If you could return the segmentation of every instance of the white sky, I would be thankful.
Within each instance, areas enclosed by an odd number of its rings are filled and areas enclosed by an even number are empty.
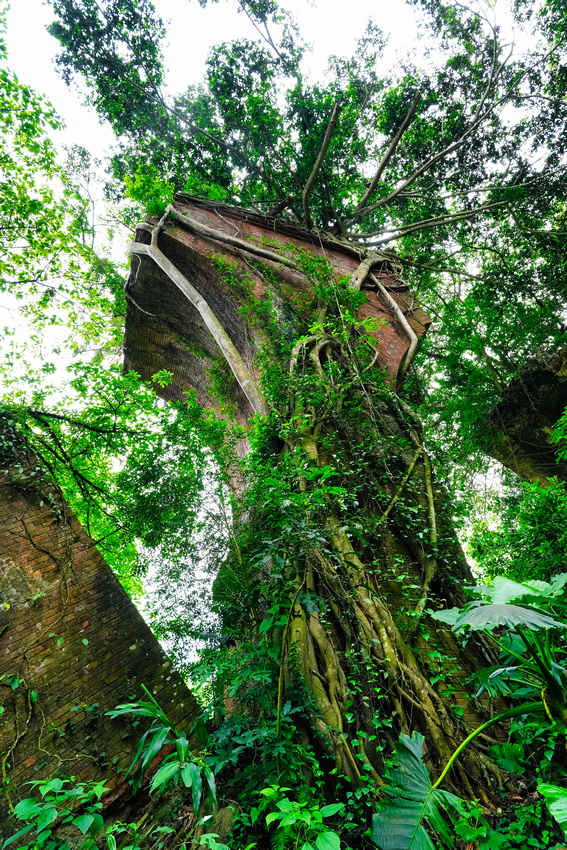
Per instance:
[[[54,18],[52,11],[42,0],[14,0],[8,14],[7,42],[10,66],[22,81],[47,96],[65,121],[67,128],[62,139],[66,145],[79,144],[88,149],[94,156],[103,157],[113,143],[113,135],[109,127],[101,126],[95,114],[84,107],[78,94],[63,83],[56,72],[53,61],[57,52],[57,43],[44,29]],[[363,34],[368,19],[372,16],[387,34],[391,32],[391,49],[405,49],[415,41],[416,33],[413,12],[402,0],[390,0],[387,4],[369,0],[290,0],[283,5],[295,14],[306,42],[313,43],[313,53],[307,57],[307,66],[316,75],[321,75],[330,54],[350,55],[356,39]],[[208,51],[211,45],[243,36],[254,38],[255,32],[245,15],[237,13],[237,0],[225,0],[202,9],[196,0],[154,0],[158,14],[165,20],[171,19],[166,57],[171,92],[182,91],[187,85],[201,80]]]

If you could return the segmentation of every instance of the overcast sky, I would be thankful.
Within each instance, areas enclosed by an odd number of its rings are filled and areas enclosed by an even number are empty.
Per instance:
[[[66,87],[57,74],[53,61],[57,52],[57,43],[44,29],[53,19],[51,8],[41,0],[16,0],[9,11],[7,40],[10,66],[22,81],[47,95],[66,123],[65,143],[82,145],[99,157],[106,153],[114,140],[110,128],[101,126],[96,115],[82,107],[80,95]],[[315,75],[321,75],[330,54],[349,55],[356,41],[363,31],[371,15],[387,34],[391,33],[391,50],[408,48],[414,42],[416,35],[413,12],[402,0],[390,0],[387,4],[369,0],[292,0],[283,4],[296,16],[305,39],[313,44],[313,52],[307,59],[307,64]],[[237,0],[224,0],[203,10],[196,0],[154,0],[157,11],[164,20],[172,19],[166,56],[171,91],[179,91],[202,78],[206,56],[211,45],[242,36],[254,37],[254,30],[245,16],[237,13]]]

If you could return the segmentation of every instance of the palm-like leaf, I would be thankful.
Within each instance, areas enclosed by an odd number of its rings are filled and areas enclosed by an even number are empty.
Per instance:
[[[435,846],[425,829],[424,822],[443,837],[447,843],[452,844],[451,834],[442,813],[463,812],[462,800],[452,794],[433,788],[429,774],[422,760],[424,737],[418,733],[414,733],[411,738],[402,734],[395,748],[393,759],[394,766],[387,769],[386,776],[389,783],[384,792],[387,797],[380,801],[372,820],[371,838],[380,850],[435,850]]]
[[[567,628],[566,624],[560,622],[532,608],[525,608],[520,606],[503,603],[482,605],[473,608],[466,606],[455,622],[455,630],[461,629],[465,624],[474,630],[490,629],[498,626],[505,626],[511,628],[522,626],[533,630],[553,628]]]

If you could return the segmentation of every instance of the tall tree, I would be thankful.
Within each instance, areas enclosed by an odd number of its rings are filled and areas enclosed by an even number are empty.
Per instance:
[[[243,672],[236,675],[256,697],[248,715],[250,748],[260,747],[259,717],[268,714],[275,722],[266,737],[264,777],[281,775],[282,728],[301,749],[308,770],[307,741],[322,754],[328,786],[337,772],[362,789],[379,782],[394,729],[427,731],[429,763],[439,768],[466,730],[453,706],[454,683],[447,672],[447,649],[463,673],[470,666],[466,654],[428,612],[447,601],[462,602],[461,588],[471,577],[452,530],[451,507],[441,486],[433,482],[427,442],[442,455],[479,447],[479,422],[531,351],[561,345],[565,280],[562,260],[565,126],[563,108],[565,29],[547,27],[545,16],[560,9],[548,4],[538,11],[542,44],[528,56],[516,56],[501,40],[499,28],[481,11],[439,2],[421,2],[426,24],[436,33],[438,56],[427,71],[406,60],[391,76],[380,76],[376,67],[385,43],[381,32],[370,23],[352,59],[332,58],[326,82],[310,83],[300,71],[303,49],[295,26],[272,0],[239,3],[255,28],[255,39],[220,45],[210,53],[205,83],[169,100],[164,91],[160,47],[165,31],[150,2],[51,0],[58,19],[50,29],[63,46],[58,62],[66,80],[83,79],[91,102],[113,125],[119,138],[110,192],[119,193],[123,177],[132,196],[152,203],[152,211],[170,215],[145,222],[132,271],[132,307],[150,312],[137,271],[154,263],[171,278],[185,277],[162,260],[174,228],[184,228],[182,208],[166,206],[180,189],[282,217],[283,222],[359,258],[355,272],[345,282],[312,251],[295,257],[279,245],[271,258],[232,237],[236,267],[224,271],[263,336],[260,380],[250,373],[243,356],[198,293],[208,326],[223,355],[216,369],[235,378],[260,420],[249,434],[253,446],[240,522],[216,588],[219,607],[240,651],[262,659],[260,681],[273,683],[272,698],[264,704]],[[357,315],[368,280],[394,309],[370,272],[374,263],[399,276],[400,266],[437,322],[418,369],[410,370],[410,353],[393,388],[378,375],[367,328]],[[490,795],[500,772],[480,748],[453,772],[452,784],[472,795]],[[305,278],[309,299],[303,311],[278,295],[282,275],[275,264]],[[247,292],[242,252],[269,296],[264,307]],[[411,406],[417,403],[439,418],[424,436]],[[475,651],[489,659],[492,649],[481,640]],[[150,534],[153,518],[142,511],[144,534]],[[259,768],[249,760],[246,777]],[[228,415],[235,398],[225,398]]]

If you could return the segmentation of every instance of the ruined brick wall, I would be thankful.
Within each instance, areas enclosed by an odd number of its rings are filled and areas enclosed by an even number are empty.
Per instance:
[[[143,380],[150,381],[153,375],[164,369],[172,373],[172,381],[165,388],[155,384],[155,391],[167,400],[184,400],[187,392],[194,391],[201,405],[223,414],[209,377],[218,362],[219,350],[195,308],[160,268],[148,257],[134,256],[127,291],[128,308],[124,341],[125,367],[139,373]],[[245,291],[248,286],[256,298],[270,297],[285,324],[291,306],[300,313],[313,294],[312,287],[304,274],[268,260],[262,261],[272,274],[271,282],[253,266],[254,257],[221,241],[216,241],[168,221],[158,240],[158,246],[199,292],[218,318],[252,374],[256,373],[256,358],[264,338],[257,322],[250,321],[243,307],[249,298]],[[234,207],[181,195],[176,197],[175,209],[191,220],[214,230],[293,257],[296,251],[327,259],[336,277],[352,276],[363,258],[363,249],[346,245],[326,234],[305,231],[288,223]],[[365,289],[366,300],[359,310],[359,319],[376,319],[376,329],[368,333],[377,345],[377,360],[390,384],[395,385],[400,365],[410,344],[410,338],[369,280]],[[395,271],[395,262],[385,255],[373,272],[400,308],[418,337],[424,334],[430,321]],[[234,381],[233,394],[237,412],[231,416],[244,424],[253,412],[240,387]],[[149,235],[139,228],[136,241],[149,241]],[[238,287],[237,279],[244,281],[244,289]],[[232,378],[229,374],[224,380],[228,387]]]
[[[142,696],[141,683],[147,686],[168,715],[188,733],[198,712],[196,702],[170,663],[156,639],[80,524],[46,480],[20,491],[13,486],[11,472],[0,477],[0,703],[3,709],[0,719],[0,752],[8,791],[14,802],[31,793],[24,782],[53,775],[76,776],[79,780],[104,779],[110,788],[119,788],[140,736],[126,719],[113,720],[103,715],[123,701]],[[15,831],[7,818],[7,795],[0,793],[0,839]],[[56,511],[46,496],[51,492],[55,498]],[[22,465],[35,466],[33,458],[26,459]]]

